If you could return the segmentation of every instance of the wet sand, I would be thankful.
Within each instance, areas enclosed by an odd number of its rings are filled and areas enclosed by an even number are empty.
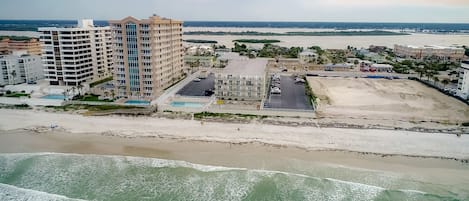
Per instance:
[[[9,131],[0,131],[0,153],[23,153],[46,152],[111,155],[137,156],[176,160],[181,160],[193,163],[208,165],[280,171],[307,174],[328,178],[337,178],[361,182],[365,182],[358,176],[364,172],[379,174],[383,174],[383,176],[404,179],[410,182],[420,181],[453,186],[469,186],[469,164],[447,159],[421,158],[398,156],[392,156],[384,157],[379,155],[342,151],[308,151],[292,147],[269,145],[256,143],[238,144],[164,139],[149,137],[143,137],[127,138],[88,133],[77,134],[58,131],[39,133],[20,129]],[[370,183],[375,186],[380,183]],[[351,175],[350,172],[357,172]]]

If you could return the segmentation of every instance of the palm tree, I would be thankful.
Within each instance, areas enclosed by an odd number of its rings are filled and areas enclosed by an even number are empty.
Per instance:
[[[435,86],[438,81],[439,83],[439,78],[436,76],[431,77],[433,78],[434,84]]]
[[[450,82],[450,80],[446,78],[447,79],[443,79],[442,82],[443,86],[444,84],[444,88],[446,88],[446,87]]]
[[[65,90],[61,93],[64,95],[64,101],[67,100],[68,90],[69,89]]]
[[[429,80],[430,82],[430,78],[437,74],[437,72],[433,70],[426,70],[425,74],[426,74],[428,82]]]
[[[77,87],[79,95],[80,97],[81,95],[81,90],[83,89],[83,85],[80,83]]]
[[[10,84],[15,84],[16,77],[17,75],[16,70],[13,70],[13,72],[12,70],[10,74],[13,78],[13,83]]]
[[[74,85],[71,89],[72,93],[72,95],[75,95],[76,87]]]
[[[420,73],[419,74],[419,75],[420,80],[425,73],[425,69],[420,67],[419,66],[416,70],[416,72]]]

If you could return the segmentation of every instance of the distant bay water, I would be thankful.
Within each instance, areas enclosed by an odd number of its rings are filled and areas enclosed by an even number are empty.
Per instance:
[[[339,30],[354,29],[376,29],[399,30],[408,30],[438,32],[469,32],[469,24],[455,23],[384,23],[362,22],[266,22],[244,21],[240,22],[234,21],[185,21],[183,26],[190,27],[239,27],[262,28],[297,28],[320,29],[335,29]],[[47,27],[51,26],[62,27],[71,27],[76,25],[76,20],[0,20],[0,30],[19,31],[36,31],[38,27]],[[108,22],[104,20],[95,20],[94,23],[99,26],[104,26],[108,25]]]
[[[380,30],[411,33],[408,35],[382,36],[271,36],[219,35],[183,35],[183,40],[211,40],[216,41],[220,45],[224,45],[228,47],[233,47],[233,40],[246,39],[258,39],[281,40],[277,45],[288,47],[298,46],[301,47],[308,47],[315,45],[330,49],[343,49],[350,45],[359,48],[366,48],[372,45],[381,45],[393,48],[395,44],[424,45],[464,45],[469,46],[469,24],[443,23],[361,23],[339,22],[256,22],[202,21],[185,21],[183,31],[186,32],[209,31],[234,32],[247,32],[245,31],[280,33],[291,32],[311,32],[340,31],[344,30],[351,31],[365,31]],[[0,35],[8,35],[38,37],[37,27],[73,27],[77,24],[76,20],[0,20]],[[102,20],[94,20],[96,26],[106,26],[109,22]],[[252,48],[259,48],[263,45],[247,44]]]

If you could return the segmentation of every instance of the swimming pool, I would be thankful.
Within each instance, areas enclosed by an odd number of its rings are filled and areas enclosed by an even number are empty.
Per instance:
[[[60,100],[64,100],[65,98],[65,96],[61,94],[50,94],[40,97],[43,99],[47,99]]]
[[[173,107],[179,107],[196,108],[201,108],[205,105],[201,103],[191,102],[180,102],[176,101],[169,104]]]
[[[128,100],[124,102],[125,104],[136,105],[150,105],[150,102],[149,101],[141,100]]]

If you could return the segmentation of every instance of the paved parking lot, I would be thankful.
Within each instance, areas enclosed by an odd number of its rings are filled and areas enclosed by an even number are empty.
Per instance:
[[[199,82],[192,81],[190,82],[176,93],[179,95],[186,96],[206,96],[205,91],[208,90],[212,90],[213,92],[214,86],[214,77],[213,75],[209,75],[207,78],[203,79]]]
[[[309,102],[308,98],[305,94],[305,85],[302,83],[295,83],[294,77],[290,76],[281,76],[280,80],[280,84],[281,94],[270,94],[270,90],[267,98],[264,107],[267,108],[292,109],[303,110],[313,110],[312,106]],[[270,85],[269,88],[270,89]]]

